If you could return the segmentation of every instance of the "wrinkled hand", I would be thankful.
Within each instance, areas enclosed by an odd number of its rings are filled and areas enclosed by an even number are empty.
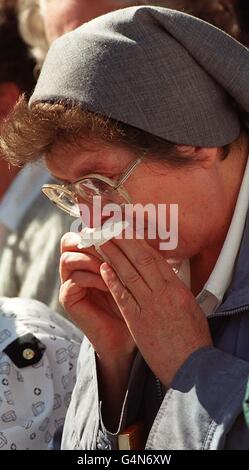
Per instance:
[[[80,240],[79,235],[72,233],[67,233],[62,237],[61,244],[60,274],[61,278],[60,301],[63,306],[77,325],[81,328],[92,344],[97,354],[105,361],[122,361],[133,355],[136,347],[134,342],[119,310],[108,289],[102,279],[100,273],[100,267],[103,262],[96,252],[94,248],[80,249],[76,248]]]
[[[161,254],[153,249],[143,240],[128,240],[114,239],[101,247],[105,255],[111,262],[101,264],[100,272],[105,283],[119,308],[133,338],[145,360],[155,374],[166,386],[170,384],[179,368],[194,351],[202,347],[212,345],[210,333],[207,321],[191,292],[178,278]]]

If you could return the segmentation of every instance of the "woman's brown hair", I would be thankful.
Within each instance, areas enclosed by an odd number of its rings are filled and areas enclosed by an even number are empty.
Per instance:
[[[83,150],[88,146],[90,142],[100,146],[107,145],[118,145],[128,148],[137,155],[146,155],[152,158],[163,160],[174,166],[191,165],[197,160],[191,158],[187,158],[179,153],[175,144],[137,128],[131,126],[83,109],[77,103],[67,102],[56,103],[42,102],[29,106],[24,94],[12,112],[3,125],[0,143],[1,150],[6,159],[13,165],[20,165],[37,160],[45,155],[48,157],[54,145],[59,143]],[[221,157],[225,158],[229,151],[229,145],[221,148]]]

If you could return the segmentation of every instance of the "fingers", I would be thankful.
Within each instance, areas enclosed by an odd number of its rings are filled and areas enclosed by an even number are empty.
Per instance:
[[[101,310],[91,302],[88,301],[86,294],[86,289],[80,287],[71,279],[69,279],[61,286],[59,300],[62,305],[79,328],[83,330],[85,334],[89,333],[89,336],[96,334],[96,325],[101,314]],[[89,322],[89,318],[91,319]]]
[[[91,255],[85,253],[75,252],[65,252],[61,254],[60,263],[60,273],[61,281],[64,282],[71,276],[72,272],[77,270],[93,272],[94,273],[99,274],[99,270],[101,263],[97,258]]]
[[[161,290],[162,284],[158,284],[159,278],[159,271],[165,281],[175,280],[176,276],[174,272],[167,262],[166,258],[161,252],[156,250],[149,245],[145,240],[141,239],[137,239],[135,238],[130,240],[120,239],[113,239],[113,243],[121,248],[128,258],[136,267],[143,277],[153,290]]]
[[[104,245],[103,244],[101,248],[104,253],[108,258],[111,264],[117,275],[124,285],[131,293],[134,298],[139,302],[149,298],[151,291],[150,287],[149,287],[136,269],[126,257],[124,253],[112,242],[109,242]]]
[[[129,328],[129,318],[132,316],[140,313],[140,308],[138,304],[131,293],[122,283],[115,272],[106,262],[101,265],[100,272],[102,277],[108,288],[124,318]]]
[[[76,284],[78,287],[85,288],[93,288],[98,289],[105,292],[108,292],[108,289],[106,285],[100,275],[92,274],[88,272],[76,271],[74,271],[71,276],[71,278],[72,282]]]
[[[69,279],[64,283],[62,284],[60,288],[59,301],[66,311],[70,311],[72,307],[84,298],[85,294],[85,290],[81,288],[74,282],[70,279]]]
[[[69,233],[64,234],[61,239],[60,248],[61,253],[68,252],[72,252],[87,253],[93,256],[94,256],[102,262],[104,262],[103,261],[100,255],[99,255],[94,247],[79,249],[78,246],[81,240],[81,236],[79,234],[72,232],[67,232]]]
[[[152,292],[159,294],[165,290],[166,286],[166,282],[175,276],[173,272],[162,255],[150,247],[147,243],[142,240],[121,240],[120,239],[103,244],[101,248],[110,262],[108,263],[112,266],[123,283],[130,291],[136,300],[140,303],[148,300],[148,294]]]
[[[81,239],[80,235],[73,232],[69,232],[67,233],[66,233],[62,236],[60,244],[61,253],[65,252],[66,251],[79,251],[79,249],[77,249],[77,245],[80,243]]]
[[[165,281],[173,280],[176,281],[177,277],[161,253],[151,248],[145,240],[130,240],[116,239],[101,246],[101,249],[108,264],[113,267],[122,283],[127,287],[136,301],[141,305],[149,301],[150,295],[153,292],[159,294],[165,291],[166,286]],[[94,255],[88,253],[91,249],[84,250],[83,254],[77,247],[80,237],[74,233],[68,233],[63,236],[62,241],[62,249],[63,253],[61,258],[60,269],[61,280],[64,282],[70,277],[74,271],[85,271],[85,274],[80,279],[80,286],[85,287],[84,282],[90,282],[89,277],[86,272],[93,273],[98,275],[102,261]],[[98,285],[89,285],[89,287],[98,287],[103,291],[106,287],[99,277],[90,278],[92,282],[96,281]],[[78,272],[77,281],[80,276]]]

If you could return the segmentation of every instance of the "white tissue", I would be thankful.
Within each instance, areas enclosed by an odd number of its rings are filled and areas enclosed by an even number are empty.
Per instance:
[[[102,245],[113,238],[119,236],[123,230],[127,228],[129,224],[127,221],[120,221],[116,222],[110,221],[110,224],[107,220],[103,226],[94,228],[86,227],[82,230],[81,235],[81,241],[77,246],[79,249],[86,248],[93,246],[97,247]]]

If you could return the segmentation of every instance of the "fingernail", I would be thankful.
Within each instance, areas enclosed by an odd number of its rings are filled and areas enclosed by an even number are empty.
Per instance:
[[[101,266],[101,271],[106,274],[108,275],[108,277],[114,276],[114,273],[112,269],[107,263],[103,263]]]

